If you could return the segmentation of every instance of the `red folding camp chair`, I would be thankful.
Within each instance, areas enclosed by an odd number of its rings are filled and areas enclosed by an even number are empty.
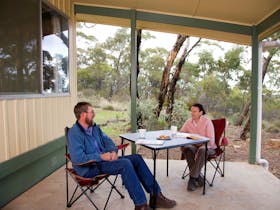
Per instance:
[[[69,162],[71,162],[71,158],[69,153],[68,152],[68,145],[67,147],[68,138],[67,136],[69,129],[67,126],[65,129],[66,145],[65,143],[66,151],[65,155],[66,161],[66,194],[67,204],[66,202],[67,207],[71,207],[82,195],[86,196],[90,202],[95,208],[97,210],[99,209],[92,199],[88,193],[88,191],[93,192],[103,183],[106,181],[110,184],[110,190],[108,195],[103,209],[106,209],[106,207],[108,203],[111,196],[113,190],[114,190],[119,194],[121,198],[125,198],[117,188],[116,188],[115,184],[118,176],[115,176],[113,182],[108,177],[112,175],[104,174],[102,174],[102,173],[94,177],[90,178],[86,178],[78,175],[73,168],[69,168]],[[76,184],[76,186],[74,190],[73,191],[71,198],[69,199],[70,190],[68,178],[69,176],[73,179]],[[123,144],[118,146],[118,150],[123,150],[128,146],[128,142],[127,144]],[[82,166],[86,166],[91,165],[96,163],[93,161],[89,161],[89,162],[81,164]],[[78,194],[78,188],[82,191]]]
[[[208,160],[214,168],[215,170],[213,177],[209,185],[212,186],[217,173],[217,172],[222,176],[220,177],[224,177],[225,165],[225,148],[228,144],[228,139],[225,135],[226,121],[227,120],[224,118],[212,120],[214,126],[215,134],[215,142],[217,146],[218,147],[214,150],[216,151],[214,155],[210,155],[208,156]],[[222,167],[221,165],[222,163]]]
[[[228,139],[225,135],[226,119],[224,118],[220,118],[222,119],[216,119],[212,120],[213,126],[214,126],[215,136],[215,142],[217,146],[215,150],[215,154],[213,155],[208,155],[207,161],[214,167],[215,171],[211,181],[210,183],[206,178],[206,180],[210,186],[213,186],[213,183],[217,173],[218,173],[223,177],[224,177],[225,165],[225,148],[228,144]],[[188,166],[187,164],[182,175],[182,179],[183,179],[189,175],[188,170],[187,172]],[[181,158],[186,160],[185,155],[182,151]]]

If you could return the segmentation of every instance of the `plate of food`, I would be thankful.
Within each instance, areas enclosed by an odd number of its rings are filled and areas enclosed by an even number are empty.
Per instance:
[[[185,138],[195,140],[201,140],[208,139],[206,137],[198,135],[199,134],[190,134]]]
[[[167,135],[161,135],[156,138],[159,140],[171,140],[171,137]]]
[[[198,137],[200,136],[190,135],[185,138],[189,139],[198,140],[202,138]]]

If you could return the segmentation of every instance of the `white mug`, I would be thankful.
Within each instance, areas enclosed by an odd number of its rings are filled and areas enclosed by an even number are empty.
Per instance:
[[[146,129],[138,129],[139,134],[139,138],[145,139],[146,135]]]
[[[171,126],[171,128],[170,128],[172,136],[175,136],[177,132],[177,126]]]

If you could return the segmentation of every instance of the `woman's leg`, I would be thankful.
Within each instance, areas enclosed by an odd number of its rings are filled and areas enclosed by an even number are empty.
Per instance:
[[[188,165],[190,173],[190,176],[193,177],[194,177],[194,169],[196,162],[195,164],[195,160],[197,149],[196,147],[192,145],[187,145],[189,146],[185,146],[183,149],[185,153],[185,155]]]

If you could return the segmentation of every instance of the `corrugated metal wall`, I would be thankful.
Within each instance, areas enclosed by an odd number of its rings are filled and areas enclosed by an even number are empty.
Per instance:
[[[70,28],[70,57],[70,76],[71,84],[70,82],[71,94],[68,96],[47,97],[37,98],[0,100],[0,162],[7,160],[40,146],[64,135],[64,127],[72,124],[74,120],[73,107],[76,102],[76,74],[74,56],[76,56],[74,52],[75,40],[75,31],[71,1],[67,0],[49,0],[49,2],[59,9],[69,17],[71,17]]]
[[[49,2],[61,11],[70,17],[72,12],[71,6],[72,4],[72,0],[48,0],[48,2]]]

